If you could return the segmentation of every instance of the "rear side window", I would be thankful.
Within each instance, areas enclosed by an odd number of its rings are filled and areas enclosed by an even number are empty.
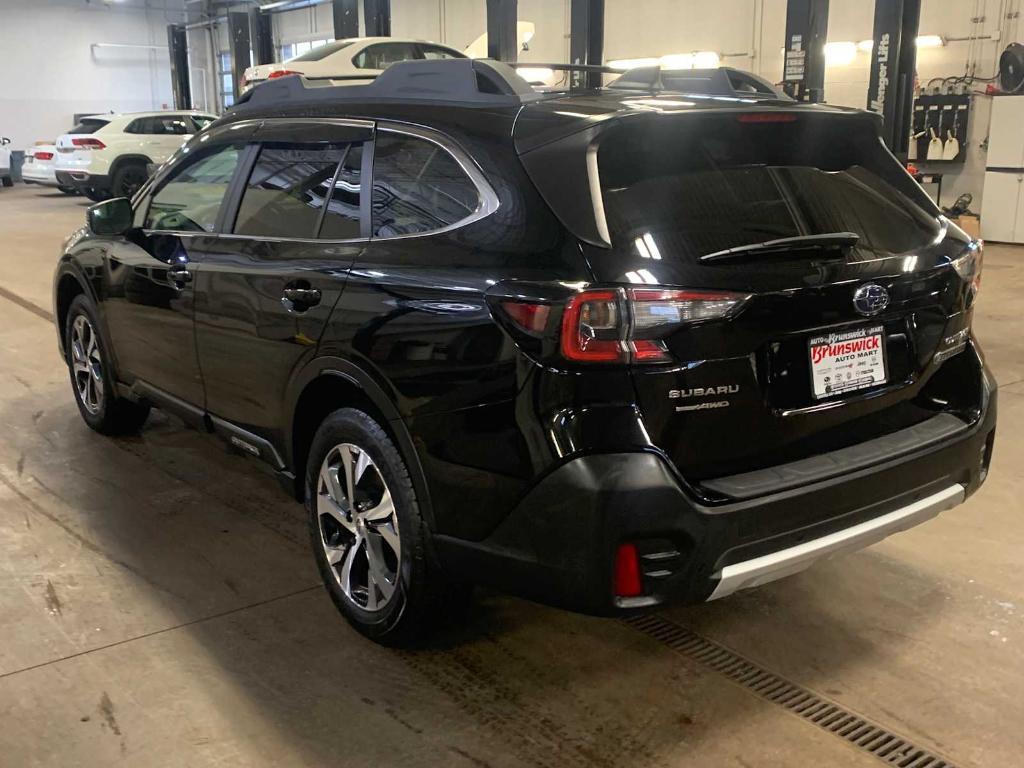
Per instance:
[[[302,55],[288,60],[291,62],[302,62],[319,61],[351,45],[351,41],[340,41],[323,45],[313,49]]]
[[[197,131],[202,130],[214,121],[216,119],[212,116],[192,115],[191,119],[194,124]]]
[[[240,158],[244,145],[228,145],[210,151],[206,154],[191,158],[179,167],[152,198],[143,228],[154,230],[213,232],[221,205]]]
[[[423,58],[430,60],[464,58],[462,54],[456,52],[439,46],[420,44],[419,47]]]
[[[337,189],[335,178],[340,164],[351,151],[347,144],[321,147],[267,144],[262,147],[243,194],[234,229],[235,234],[289,238],[315,238],[326,207],[330,211],[332,238],[359,237],[358,186],[355,192],[355,206],[345,209],[343,194],[336,202],[334,196]]]
[[[408,43],[381,43],[369,46],[354,57],[353,62],[357,68],[382,70],[397,62],[419,58],[415,46]]]
[[[184,135],[192,133],[193,129],[188,118],[180,115],[139,118],[131,122],[125,129],[125,133],[152,135]]]
[[[429,232],[456,224],[473,214],[481,204],[479,191],[472,180],[448,151],[430,141],[416,137],[380,132],[375,145],[372,199],[372,233],[375,238]]]
[[[72,134],[90,134],[107,125],[109,121],[103,119],[93,118],[83,118],[68,132]]]
[[[939,232],[934,205],[885,149],[872,129],[839,115],[784,117],[787,122],[743,121],[734,113],[710,116],[688,115],[673,119],[635,121],[612,127],[602,136],[597,158],[607,221],[613,241],[625,247],[654,238],[659,258],[692,260],[709,253],[779,238],[849,231],[860,235],[860,246],[880,252],[900,253],[929,244]]]

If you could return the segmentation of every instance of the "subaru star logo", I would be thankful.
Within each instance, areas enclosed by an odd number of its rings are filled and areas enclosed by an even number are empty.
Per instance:
[[[854,294],[853,299],[854,307],[859,314],[866,316],[875,315],[883,311],[889,304],[889,295],[885,288],[875,283],[869,283],[859,287]]]

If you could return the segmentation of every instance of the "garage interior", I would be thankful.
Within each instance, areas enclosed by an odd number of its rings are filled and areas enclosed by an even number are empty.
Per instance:
[[[0,190],[0,422],[0,767],[59,766],[832,766],[1016,766],[1024,752],[1024,574],[1024,451],[1014,437],[1024,424],[1024,321],[1013,307],[1024,284],[1024,203],[988,189],[991,113],[1000,95],[999,60],[1008,44],[1024,38],[1019,0],[874,0],[776,0],[361,0],[229,3],[218,0],[7,0],[0,9],[8,54],[29,77],[8,73],[0,87],[0,134],[11,139],[15,185]],[[231,106],[246,66],[285,59],[351,34],[420,38],[529,65],[642,63],[675,56],[753,71],[803,99],[863,108],[878,100],[879,80],[898,72],[883,108],[889,147],[904,160],[916,135],[915,110],[963,103],[969,112],[956,159],[909,159],[929,194],[987,241],[974,329],[1001,389],[1001,423],[990,478],[964,506],[858,553],[825,562],[791,578],[700,606],[669,606],[646,618],[593,619],[481,590],[467,618],[420,649],[397,651],[371,644],[344,624],[325,595],[312,562],[303,508],[285,496],[266,467],[156,410],[139,437],[103,439],[83,425],[71,396],[53,322],[52,276],[64,239],[83,224],[88,199],[17,181],[20,158],[36,143],[66,132],[80,114],[193,108],[216,114]],[[891,29],[919,41],[880,74],[877,41]],[[546,72],[549,85],[590,74]]]

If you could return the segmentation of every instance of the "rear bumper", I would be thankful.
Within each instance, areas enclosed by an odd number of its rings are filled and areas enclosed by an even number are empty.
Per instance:
[[[75,171],[57,170],[55,174],[56,183],[60,186],[73,188],[81,192],[87,189],[105,189],[109,188],[109,177],[105,175],[91,174],[85,171]]]
[[[956,506],[983,484],[991,456],[996,420],[996,390],[991,378],[985,372],[985,401],[974,422],[948,437],[880,462],[755,497],[708,506],[695,499],[662,456],[654,452],[588,455],[568,461],[540,481],[490,536],[479,543],[435,535],[435,545],[443,566],[457,575],[542,602],[592,614],[606,615],[653,607],[669,601],[697,602],[713,599],[798,572],[822,558],[869,545]],[[618,545],[635,542],[641,559],[643,596],[624,598],[614,597],[612,564]]]

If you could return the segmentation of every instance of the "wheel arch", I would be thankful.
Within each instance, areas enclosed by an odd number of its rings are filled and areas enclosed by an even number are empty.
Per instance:
[[[54,281],[54,318],[58,333],[59,346],[62,356],[65,352],[64,347],[64,336],[69,309],[71,304],[78,295],[85,295],[93,301],[94,305],[98,303],[89,282],[72,261],[65,259],[58,268]]]
[[[377,420],[396,446],[409,472],[421,511],[429,527],[435,531],[435,521],[426,478],[411,435],[394,402],[379,383],[365,370],[350,360],[334,357],[322,357],[310,363],[293,383],[289,400],[290,423],[285,439],[288,465],[294,474],[294,495],[299,501],[303,500],[308,452],[317,428],[328,414],[340,408],[350,407],[362,409]]]
[[[153,163],[152,159],[146,155],[138,153],[127,153],[117,156],[111,164],[107,174],[112,185],[114,175],[124,166],[131,163],[137,163],[145,166]]]

